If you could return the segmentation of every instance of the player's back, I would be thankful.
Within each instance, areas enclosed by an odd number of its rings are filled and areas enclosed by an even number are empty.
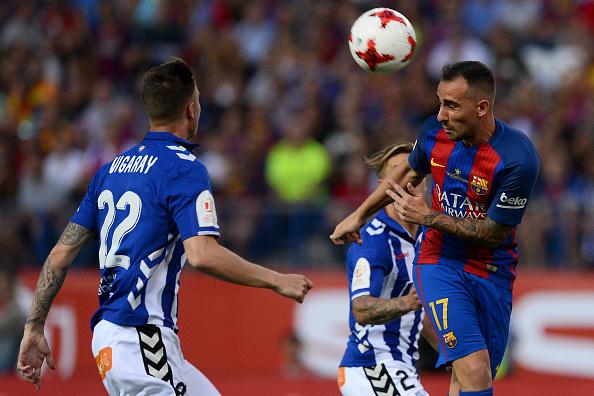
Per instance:
[[[357,323],[352,312],[352,302],[355,298],[365,295],[386,299],[402,296],[408,293],[412,285],[412,266],[415,240],[393,219],[388,216],[385,210],[381,210],[361,231],[363,241],[362,245],[352,244],[347,254],[347,270],[351,303],[349,318],[349,324],[351,332],[341,366],[354,367],[364,367],[373,366],[381,362],[392,361],[402,362],[409,367],[414,368],[418,353],[417,348],[423,314],[421,310],[410,312],[385,324],[363,326]]]
[[[131,326],[149,323],[176,328],[179,275],[185,262],[182,241],[189,236],[205,234],[219,235],[207,171],[190,152],[193,147],[187,142],[168,133],[150,132],[140,144],[121,154],[100,169],[92,180],[84,200],[72,221],[97,230],[100,244],[99,257],[101,276],[98,294],[100,305],[91,322],[92,327],[102,318],[121,325]],[[202,232],[197,232],[200,215],[203,219]],[[183,215],[189,208],[193,211],[193,216]]]

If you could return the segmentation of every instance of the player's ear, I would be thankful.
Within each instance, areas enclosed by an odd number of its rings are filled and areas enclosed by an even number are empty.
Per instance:
[[[193,102],[189,102],[186,107],[186,115],[188,119],[197,119],[198,109],[196,105],[196,102],[192,101]]]
[[[485,98],[485,99],[480,100],[477,104],[476,111],[477,109],[477,116],[480,118],[484,117],[489,112],[490,106],[489,100]]]

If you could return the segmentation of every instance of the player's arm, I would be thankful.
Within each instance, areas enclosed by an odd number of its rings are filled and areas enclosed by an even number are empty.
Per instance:
[[[272,289],[279,294],[293,299],[301,303],[309,290],[313,287],[313,283],[303,275],[293,274],[282,274],[248,261],[226,248],[219,245],[214,236],[194,236],[183,241],[189,265],[209,275],[227,282],[248,286]]]
[[[354,241],[361,243],[360,236],[357,231],[365,224],[369,217],[393,201],[391,197],[386,194],[386,190],[391,188],[391,182],[404,186],[410,183],[416,186],[423,180],[425,175],[418,172],[411,168],[407,161],[404,161],[388,171],[385,178],[360,206],[352,213],[337,225],[334,231],[330,237],[335,244],[343,244],[349,241]]]
[[[388,299],[383,299],[369,295],[365,295],[357,297],[352,301],[352,311],[356,321],[362,325],[375,325],[384,324],[389,322],[421,307],[420,300],[413,286],[407,295]]]
[[[424,220],[420,224],[437,229],[437,230],[470,240],[482,246],[489,247],[494,247],[498,246],[506,240],[514,227],[508,225],[500,224],[496,222],[488,217],[485,220],[479,219],[459,218],[450,216],[430,209],[430,213],[424,216]]]
[[[392,189],[385,190],[394,200],[394,205],[400,216],[407,221],[418,224],[434,228],[440,231],[454,235],[458,237],[470,240],[482,246],[489,247],[494,247],[500,245],[511,233],[513,226],[498,223],[488,217],[483,219],[457,218],[431,209],[428,207],[422,192],[417,192],[411,184],[408,185],[406,190],[396,183],[390,183]]]
[[[24,378],[33,383],[39,388],[40,369],[45,359],[52,370],[55,366],[48,343],[44,335],[44,327],[46,319],[54,299],[61,288],[70,265],[81,249],[92,237],[94,231],[70,221],[58,241],[51,251],[46,260],[39,276],[30,312],[26,321],[23,338],[21,343],[17,367]]]

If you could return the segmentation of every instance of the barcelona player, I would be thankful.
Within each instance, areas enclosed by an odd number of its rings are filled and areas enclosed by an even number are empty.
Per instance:
[[[412,283],[412,268],[418,225],[402,221],[393,206],[387,206],[364,226],[362,234],[363,245],[353,244],[349,247],[346,264],[351,305],[349,316],[350,335],[344,355],[340,365],[338,381],[341,393],[345,396],[359,396],[383,394],[407,396],[428,396],[420,382],[415,363],[419,359],[418,342],[421,335],[435,348],[437,343],[432,329],[424,324],[424,313],[417,293]],[[406,161],[413,147],[412,143],[403,143],[389,146],[368,158],[366,163],[377,171],[379,177],[383,179],[388,170]]]
[[[219,228],[208,172],[191,151],[197,146],[187,141],[196,134],[201,110],[196,82],[190,67],[179,58],[148,70],[143,83],[143,104],[149,119],[151,130],[140,143],[100,168],[92,180],[81,204],[47,258],[40,275],[21,344],[17,367],[22,376],[39,388],[41,367],[45,359],[50,369],[55,366],[44,331],[44,325],[54,298],[62,286],[69,266],[84,244],[96,234],[99,238],[99,253],[100,280],[98,291],[99,307],[91,320],[93,333],[92,348],[102,381],[110,395],[220,395],[213,384],[195,367],[184,358],[177,333],[178,295],[182,270],[187,261],[193,267],[222,280],[249,286],[268,288],[283,296],[301,302],[313,284],[303,275],[279,273],[247,261],[218,244]]]
[[[515,230],[521,221],[539,172],[539,160],[534,146],[523,133],[494,117],[495,84],[492,72],[480,62],[464,61],[444,66],[437,90],[440,105],[438,114],[424,123],[408,162],[392,170],[381,185],[350,215],[336,226],[331,238],[337,245],[349,241],[362,242],[358,231],[368,217],[392,201],[397,213],[407,221],[422,225],[425,230],[415,258],[414,273],[415,286],[439,341],[437,364],[452,366],[450,396],[493,396],[493,379],[502,360],[508,338],[512,301],[512,289],[515,278],[518,255]],[[427,206],[422,193],[415,188],[428,173],[433,177],[431,208]]]

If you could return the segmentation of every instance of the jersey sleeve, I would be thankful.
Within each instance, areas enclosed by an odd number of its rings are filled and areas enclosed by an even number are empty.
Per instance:
[[[413,150],[408,157],[408,161],[411,168],[417,172],[423,174],[427,174],[431,173],[431,168],[429,158],[429,156],[426,151],[427,144],[427,137],[430,132],[440,127],[440,125],[436,118],[437,117],[431,117],[422,124],[421,129],[414,146]]]
[[[365,295],[370,295],[374,297],[379,297],[383,288],[384,278],[387,272],[386,258],[373,249],[365,249],[361,248],[357,245],[352,245],[348,260],[347,269],[349,277],[349,293],[351,301],[356,298]]]
[[[501,172],[501,181],[495,193],[487,213],[488,217],[498,223],[512,226],[516,226],[520,223],[528,203],[539,172],[539,163],[538,158],[535,153],[533,156],[526,156],[521,159],[521,162],[517,162],[508,167],[505,167]]]
[[[92,179],[82,200],[77,210],[70,219],[70,222],[78,224],[91,230],[97,230],[97,198],[96,189],[97,179],[99,174],[97,173]]]
[[[186,168],[182,171],[176,172],[174,176],[163,185],[167,191],[168,197],[168,205],[173,219],[178,228],[182,240],[195,236],[202,235],[212,235],[217,237],[220,235],[214,199],[210,179],[206,168],[201,164],[193,163],[191,168]]]

